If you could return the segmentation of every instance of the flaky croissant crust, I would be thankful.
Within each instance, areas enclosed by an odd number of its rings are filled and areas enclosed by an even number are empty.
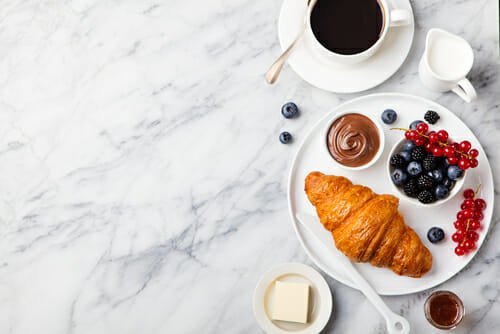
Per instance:
[[[420,277],[429,271],[432,266],[432,256],[429,250],[424,246],[416,233],[404,223],[404,219],[398,211],[399,200],[396,196],[375,194],[370,188],[359,185],[353,185],[351,181],[344,177],[331,175],[325,175],[319,172],[312,172],[306,177],[305,190],[310,201],[315,207],[319,218],[325,228],[331,232],[335,241],[336,247],[353,261],[360,262],[369,262],[376,267],[388,267],[397,274],[413,277]]]

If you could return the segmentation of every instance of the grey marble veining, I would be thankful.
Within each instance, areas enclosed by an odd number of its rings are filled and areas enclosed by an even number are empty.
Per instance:
[[[263,73],[278,54],[277,21],[281,1],[247,0],[180,1],[14,0],[1,2],[0,21],[0,333],[259,333],[251,308],[251,296],[259,276],[271,266],[288,260],[311,264],[295,236],[287,214],[286,193],[287,170],[297,145],[283,146],[277,141],[280,130],[292,131],[297,143],[317,119],[341,102],[362,94],[336,95],[313,88],[286,67],[277,85],[270,87],[264,83]],[[500,125],[499,94],[498,2],[494,0],[412,1],[416,22],[415,40],[407,61],[393,77],[368,93],[394,91],[426,96],[450,108],[472,128],[484,146],[497,175],[500,159],[498,147]],[[417,76],[417,62],[423,50],[425,34],[430,27],[440,27],[463,36],[473,44],[476,59],[470,76],[479,93],[479,100],[467,106],[452,94],[433,94],[422,87]],[[497,209],[489,238],[469,267],[441,287],[460,292],[469,314],[456,333],[500,333],[500,235]],[[359,292],[327,279],[335,296],[336,313],[325,333],[384,333],[384,323]],[[415,333],[433,333],[421,310],[429,291],[406,296],[385,298],[391,307],[409,318]],[[283,120],[278,109],[287,100],[294,100],[303,111],[297,120]]]

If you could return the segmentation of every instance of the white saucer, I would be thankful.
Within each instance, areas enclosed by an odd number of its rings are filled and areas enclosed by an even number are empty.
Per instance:
[[[341,93],[351,93],[360,92],[374,87],[384,82],[396,72],[406,59],[412,44],[414,32],[414,20],[411,24],[406,26],[390,28],[384,43],[374,56],[361,63],[353,65],[343,65],[334,63],[322,57],[313,50],[309,34],[305,34],[300,44],[290,57],[288,63],[299,76],[312,85],[330,92]],[[296,36],[301,26],[306,8],[306,0],[284,0],[281,10],[278,24],[279,40],[283,50],[289,46]],[[402,9],[406,9],[413,15],[409,0],[394,0],[395,5]]]
[[[261,278],[255,290],[253,298],[253,308],[255,317],[257,322],[264,332],[270,334],[286,334],[290,333],[299,334],[317,334],[326,326],[332,312],[333,303],[330,288],[322,276],[314,269],[306,265],[298,263],[285,263],[277,266],[266,272]],[[309,322],[306,324],[295,323],[271,320],[270,313],[273,304],[274,288],[274,282],[279,279],[280,281],[299,282],[310,284],[309,317]]]

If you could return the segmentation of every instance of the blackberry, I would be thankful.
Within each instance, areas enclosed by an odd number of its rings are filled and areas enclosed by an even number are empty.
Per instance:
[[[396,154],[392,156],[390,160],[390,165],[391,165],[397,168],[401,168],[406,166],[406,161],[400,154]]]
[[[435,157],[434,156],[429,154],[424,159],[422,163],[422,165],[425,171],[430,171],[436,169],[437,165],[437,161]]]
[[[437,112],[430,110],[428,110],[425,115],[424,118],[427,122],[431,124],[435,124],[440,118],[439,114]]]
[[[427,152],[426,151],[423,147],[418,146],[413,149],[411,154],[411,158],[416,161],[421,161],[427,156]]]
[[[431,192],[427,190],[424,190],[420,192],[417,197],[420,202],[424,204],[428,204],[433,202],[436,200],[434,196]]]
[[[434,184],[434,182],[433,178],[427,175],[423,174],[418,177],[417,182],[418,188],[422,190],[428,190],[432,188]]]
[[[404,185],[403,189],[405,194],[410,197],[413,198],[417,197],[420,191],[419,192],[417,181],[416,179],[411,179]]]

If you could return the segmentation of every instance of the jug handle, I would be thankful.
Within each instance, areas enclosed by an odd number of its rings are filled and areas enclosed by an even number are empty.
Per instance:
[[[456,87],[451,90],[468,103],[469,103],[477,98],[477,94],[476,91],[470,82],[466,77],[458,82]]]
[[[405,26],[410,24],[412,20],[412,16],[411,16],[409,11],[402,9],[398,9],[394,2],[394,0],[389,0],[388,3],[389,4],[390,18],[389,26],[392,27]]]

